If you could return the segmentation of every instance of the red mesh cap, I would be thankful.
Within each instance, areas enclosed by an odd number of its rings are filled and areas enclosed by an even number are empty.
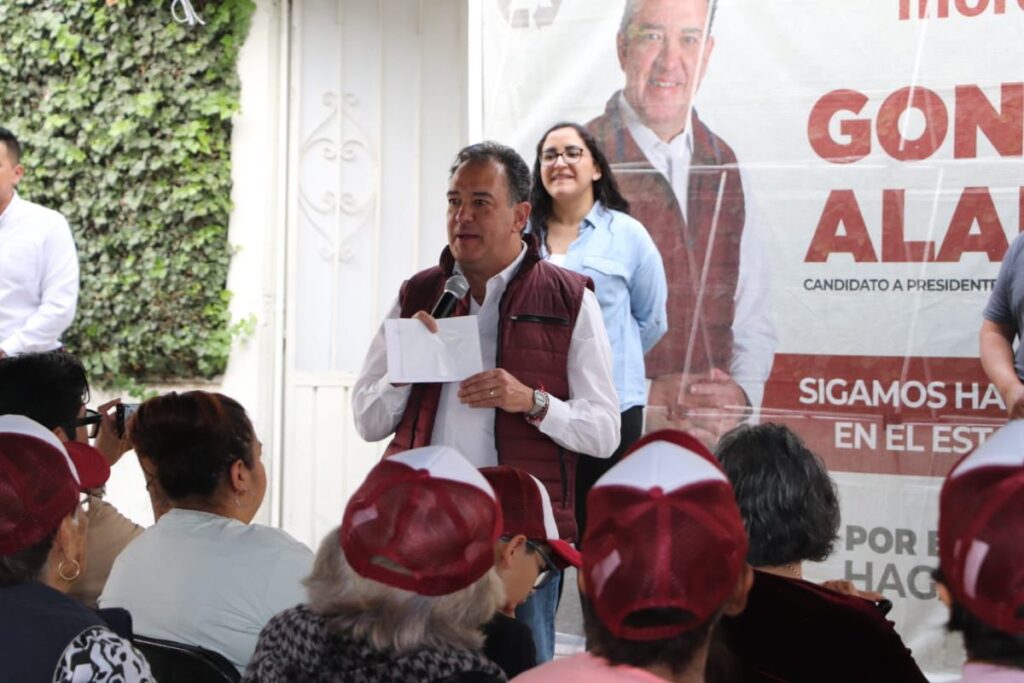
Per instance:
[[[630,449],[626,457],[598,480],[588,496],[588,525],[582,552],[586,591],[598,618],[616,637],[643,642],[674,637],[705,623],[717,612],[733,592],[745,562],[748,544],[745,529],[728,479],[710,452],[696,439],[680,431],[664,430],[649,434]],[[679,610],[680,620],[651,626],[629,623],[632,614],[651,609]]]
[[[377,464],[346,506],[340,534],[341,546],[349,563],[360,576],[391,586],[428,596],[445,595],[466,587],[484,575],[494,564],[494,545],[501,533],[501,514],[490,486],[480,473],[454,449],[442,446],[431,446],[398,453]]]
[[[84,489],[102,485],[109,476],[110,469],[104,457],[96,450],[84,444],[62,444],[53,433],[27,417],[12,415],[0,416],[0,555],[10,555],[32,546],[57,529],[61,521],[78,503],[79,493]]]
[[[479,471],[492,487],[499,503],[504,521],[502,535],[509,536],[523,535],[532,540],[546,543],[556,555],[553,559],[562,570],[568,566],[580,567],[581,563],[580,554],[573,546],[559,537],[552,506],[547,490],[541,482],[530,474],[511,467],[500,466],[483,468]]]
[[[957,464],[944,482],[940,496],[939,533],[940,568],[945,582],[955,600],[974,616],[993,628],[1012,634],[1024,634],[1024,516],[1024,420],[1013,420]]]

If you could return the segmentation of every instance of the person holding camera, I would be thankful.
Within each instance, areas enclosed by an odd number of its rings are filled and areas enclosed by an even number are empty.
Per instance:
[[[95,438],[96,447],[112,467],[129,448],[128,442],[119,435],[114,407],[121,403],[117,399],[100,406],[98,411],[88,411],[89,385],[84,367],[73,355],[58,351],[38,353],[27,353],[0,359],[0,414],[23,415],[46,427],[62,442],[74,441],[87,443],[90,437]],[[67,593],[91,607],[95,607],[116,557],[133,540],[143,532],[143,528],[124,516],[111,504],[103,500],[104,486],[89,489],[87,552],[89,560]]]

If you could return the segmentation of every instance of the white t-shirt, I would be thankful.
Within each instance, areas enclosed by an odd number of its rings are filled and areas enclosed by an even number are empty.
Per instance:
[[[222,653],[242,672],[252,655],[261,628],[277,613],[308,600],[301,582],[311,571],[313,556],[309,549],[282,531],[199,511],[172,509],[126,548],[116,559],[99,602],[100,607],[123,607],[131,613],[136,634],[204,647]]]

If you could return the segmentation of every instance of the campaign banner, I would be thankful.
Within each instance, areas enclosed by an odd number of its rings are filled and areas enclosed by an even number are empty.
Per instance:
[[[840,485],[844,518],[839,547],[820,578],[846,578],[893,595],[898,628],[924,669],[938,676],[958,670],[960,653],[941,629],[943,612],[924,567],[938,564],[927,540],[936,528],[934,499],[948,469],[1005,421],[1004,403],[978,361],[978,330],[1004,254],[1024,223],[1024,0],[719,0],[492,0],[478,10],[482,136],[514,146],[532,165],[541,135],[558,120],[585,124],[603,148],[622,190],[661,251],[669,284],[669,334],[646,356],[651,387],[646,424],[695,430],[711,444],[723,430],[749,418],[787,423],[822,457]],[[877,528],[916,539],[912,558],[897,545],[857,540]],[[692,386],[719,387],[719,404],[692,404]]]

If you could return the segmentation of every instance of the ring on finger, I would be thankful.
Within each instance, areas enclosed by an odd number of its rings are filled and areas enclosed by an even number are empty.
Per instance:
[[[489,397],[493,398],[495,395],[495,388],[494,390],[493,388],[489,390]]]

